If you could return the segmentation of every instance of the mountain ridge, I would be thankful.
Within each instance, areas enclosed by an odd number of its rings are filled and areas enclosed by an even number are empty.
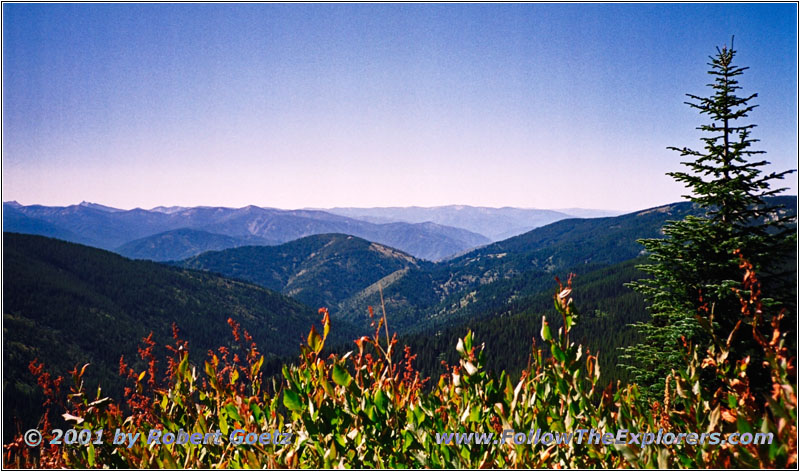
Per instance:
[[[133,259],[144,259],[162,262],[181,259],[185,259],[204,252],[251,245],[277,245],[278,241],[272,241],[253,236],[243,236],[235,237],[188,228],[181,228],[167,231],[128,242],[117,248],[113,251],[123,256]]]
[[[182,261],[173,262],[179,267],[204,270],[251,282],[291,296],[314,308],[327,307],[334,311],[340,302],[389,275],[403,269],[424,267],[430,264],[393,248],[350,235],[333,233],[309,236],[276,246],[248,246],[207,252]]]
[[[375,222],[401,222],[418,223],[428,221],[449,226],[459,227],[485,236],[493,242],[517,235],[559,220],[573,217],[604,216],[610,213],[620,213],[603,210],[572,209],[576,214],[571,214],[561,210],[510,207],[506,206],[497,208],[480,206],[460,205],[445,205],[429,207],[414,206],[402,207],[335,207],[324,210],[332,213]]]
[[[258,207],[253,205],[235,209],[222,207],[171,208],[167,211],[136,209],[120,210],[96,204],[82,204],[59,207],[36,205],[23,206],[10,203],[3,203],[4,212],[18,216],[4,221],[4,231],[24,232],[30,234],[59,235],[64,239],[109,250],[115,250],[134,241],[167,232],[186,228],[236,238],[259,238],[270,243],[282,243],[313,234],[338,233],[350,234],[403,250],[423,259],[439,260],[489,242],[484,236],[459,228],[430,224],[395,223],[377,224],[316,210],[282,210]],[[188,240],[171,254],[163,247],[154,247],[151,253],[139,251],[137,257],[163,260],[180,258],[194,246],[203,246],[202,242]]]

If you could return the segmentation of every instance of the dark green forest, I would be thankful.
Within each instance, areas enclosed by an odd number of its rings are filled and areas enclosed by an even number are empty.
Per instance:
[[[476,338],[486,342],[487,369],[497,372],[504,371],[515,377],[528,365],[532,344],[539,335],[542,316],[546,315],[550,324],[556,329],[562,324],[561,319],[553,315],[553,293],[556,282],[551,278],[543,283],[550,288],[519,297],[501,309],[503,313],[492,315],[486,312],[482,318],[441,327],[424,329],[400,337],[400,345],[410,345],[412,352],[419,354],[415,362],[421,371],[435,379],[445,371],[442,362],[455,366],[459,355],[451,348],[466,331],[473,330]],[[572,285],[580,296],[574,301],[582,307],[579,323],[572,335],[574,340],[588,347],[601,362],[602,383],[627,379],[627,372],[618,366],[619,349],[641,339],[631,324],[648,318],[642,297],[623,285],[642,276],[636,268],[644,259],[638,258],[576,276]]]
[[[268,360],[294,355],[317,315],[315,311],[287,297],[252,284],[222,278],[211,274],[174,268],[147,261],[132,261],[110,252],[39,236],[3,233],[3,339],[3,393],[5,430],[10,434],[16,433],[15,419],[20,419],[22,430],[34,426],[41,413],[42,398],[35,379],[28,371],[28,364],[36,358],[54,375],[64,375],[76,365],[91,364],[84,379],[88,387],[96,389],[99,383],[108,394],[120,397],[124,381],[118,374],[121,355],[136,366],[138,345],[152,332],[160,354],[171,339],[173,322],[179,328],[181,337],[189,342],[193,357],[199,363],[209,349],[232,343],[227,319],[232,317],[253,335]],[[333,335],[339,343],[351,338],[351,331],[343,322]]]
[[[334,312],[340,302],[347,299],[378,280],[395,272],[410,268],[429,267],[430,263],[416,259],[401,251],[356,237],[343,234],[323,234],[305,237],[279,246],[249,246],[219,251],[211,251],[179,262],[180,266],[192,269],[201,269],[252,282],[267,288],[287,294],[313,308],[328,307]]]

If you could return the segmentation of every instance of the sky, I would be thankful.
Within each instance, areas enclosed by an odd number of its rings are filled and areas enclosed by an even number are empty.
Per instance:
[[[706,120],[684,103],[686,93],[709,95],[707,63],[717,46],[729,45],[733,34],[738,64],[751,67],[740,80],[744,93],[759,93],[748,121],[758,125],[753,134],[775,171],[798,167],[797,4],[299,4],[5,4],[3,8],[2,198],[26,204],[67,205],[85,200],[123,208],[181,205],[300,207],[465,205],[634,210],[680,200],[687,191],[664,173],[681,169],[681,157],[667,146],[703,148],[697,127]],[[797,194],[796,173],[784,183]]]

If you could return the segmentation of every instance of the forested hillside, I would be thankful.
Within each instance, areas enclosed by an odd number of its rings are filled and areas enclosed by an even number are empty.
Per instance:
[[[487,369],[497,372],[504,370],[514,378],[528,365],[531,342],[541,330],[542,315],[546,315],[554,330],[561,326],[562,320],[552,314],[553,300],[552,287],[556,282],[551,275],[540,282],[548,288],[522,292],[507,304],[494,306],[488,305],[483,316],[463,319],[446,325],[430,325],[400,338],[400,344],[408,344],[418,356],[415,364],[422,372],[435,378],[443,372],[442,359],[451,365],[457,362],[458,353],[450,349],[465,332],[472,330],[477,338],[486,341]],[[574,279],[575,302],[582,307],[581,322],[574,328],[573,339],[588,347],[598,357],[601,367],[601,383],[627,378],[627,372],[618,365],[621,347],[628,346],[641,338],[631,324],[648,319],[644,301],[641,296],[624,285],[643,276],[635,267],[645,261],[639,258],[577,275]]]
[[[254,236],[232,236],[185,228],[160,233],[128,242],[115,249],[115,252],[132,259],[145,259],[157,261],[166,261],[184,259],[205,252],[249,245],[271,245],[278,244],[278,241],[266,239]]]
[[[412,268],[427,267],[431,265],[395,249],[352,236],[340,234],[325,234],[305,237],[279,246],[265,247],[251,246],[204,253],[179,263],[182,267],[205,270],[249,281],[286,294],[314,308],[329,307],[334,314],[340,302],[367,288],[384,277],[405,272]]]
[[[246,247],[208,253],[180,262],[185,267],[208,270],[230,277],[241,278],[290,295],[312,305],[327,306],[335,317],[362,322],[368,305],[380,306],[379,280],[394,328],[402,332],[418,330],[431,325],[451,324],[466,319],[508,313],[519,307],[511,302],[549,288],[554,274],[570,271],[584,273],[638,257],[643,251],[636,239],[658,236],[665,221],[679,219],[693,211],[691,204],[679,203],[617,217],[563,220],[531,231],[522,235],[476,249],[454,259],[434,264],[425,263],[388,249],[380,251],[359,238],[329,240],[327,236],[313,236],[275,247]]]
[[[231,332],[227,320],[231,317],[250,332],[268,359],[295,354],[302,338],[317,317],[314,311],[296,301],[264,288],[206,273],[170,267],[147,261],[130,261],[114,253],[38,236],[3,233],[3,290],[4,362],[3,393],[5,430],[11,434],[14,417],[23,420],[23,430],[40,415],[41,393],[36,388],[35,378],[28,372],[28,364],[36,358],[54,372],[65,373],[77,365],[91,364],[86,377],[87,387],[95,388],[101,380],[104,390],[119,397],[123,380],[117,375],[121,354],[136,364],[137,345],[151,333],[161,356],[175,323],[183,339],[188,341],[197,362],[211,349],[228,342],[225,333]],[[354,333],[345,326],[334,335],[341,342],[352,339]]]
[[[514,314],[520,310],[519,300],[549,289],[554,275],[572,272],[582,274],[638,257],[643,253],[637,239],[659,235],[661,226],[670,219],[678,219],[694,211],[690,204],[679,203],[617,217],[590,219],[567,219],[536,229],[525,234],[471,251],[457,258],[431,266],[429,270],[410,271],[402,277],[387,283],[384,289],[385,302],[395,327],[401,331],[420,329],[427,326],[440,326],[504,314]],[[340,316],[359,317],[359,310],[352,304],[348,304],[349,311],[339,310]],[[364,304],[379,305],[379,299],[376,293],[359,300]]]

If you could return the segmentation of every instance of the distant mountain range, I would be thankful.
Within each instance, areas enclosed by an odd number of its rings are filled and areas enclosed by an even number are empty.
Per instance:
[[[563,219],[576,217],[589,218],[620,215],[621,212],[575,208],[562,210],[530,209],[507,207],[498,208],[457,205],[430,207],[388,207],[366,208],[340,207],[323,210],[343,216],[379,223],[392,222],[406,222],[413,223],[430,222],[465,229],[485,236],[493,241],[499,241]]]
[[[122,210],[87,202],[65,207],[50,207],[38,205],[22,206],[15,202],[5,202],[3,206],[4,213],[3,230],[8,231],[44,235],[114,251],[132,257],[162,261],[181,259],[209,250],[246,245],[279,244],[313,234],[342,233],[356,236],[396,248],[425,260],[441,260],[490,242],[488,238],[464,229],[426,222],[418,223],[395,222],[379,224],[314,210],[283,210],[250,206],[235,209],[220,207],[167,208]]]
[[[208,251],[251,245],[276,245],[314,234],[338,233],[352,235],[399,249],[421,259],[437,261],[456,256],[476,247],[524,233],[534,228],[571,217],[606,216],[609,211],[572,209],[562,211],[510,208],[494,208],[463,206],[368,208],[335,208],[328,210],[283,210],[250,206],[241,208],[160,206],[149,210],[140,209],[124,210],[89,202],[63,207],[52,207],[37,205],[24,206],[14,202],[4,202],[4,231],[44,235],[114,251],[131,258],[161,261],[180,260]]]

